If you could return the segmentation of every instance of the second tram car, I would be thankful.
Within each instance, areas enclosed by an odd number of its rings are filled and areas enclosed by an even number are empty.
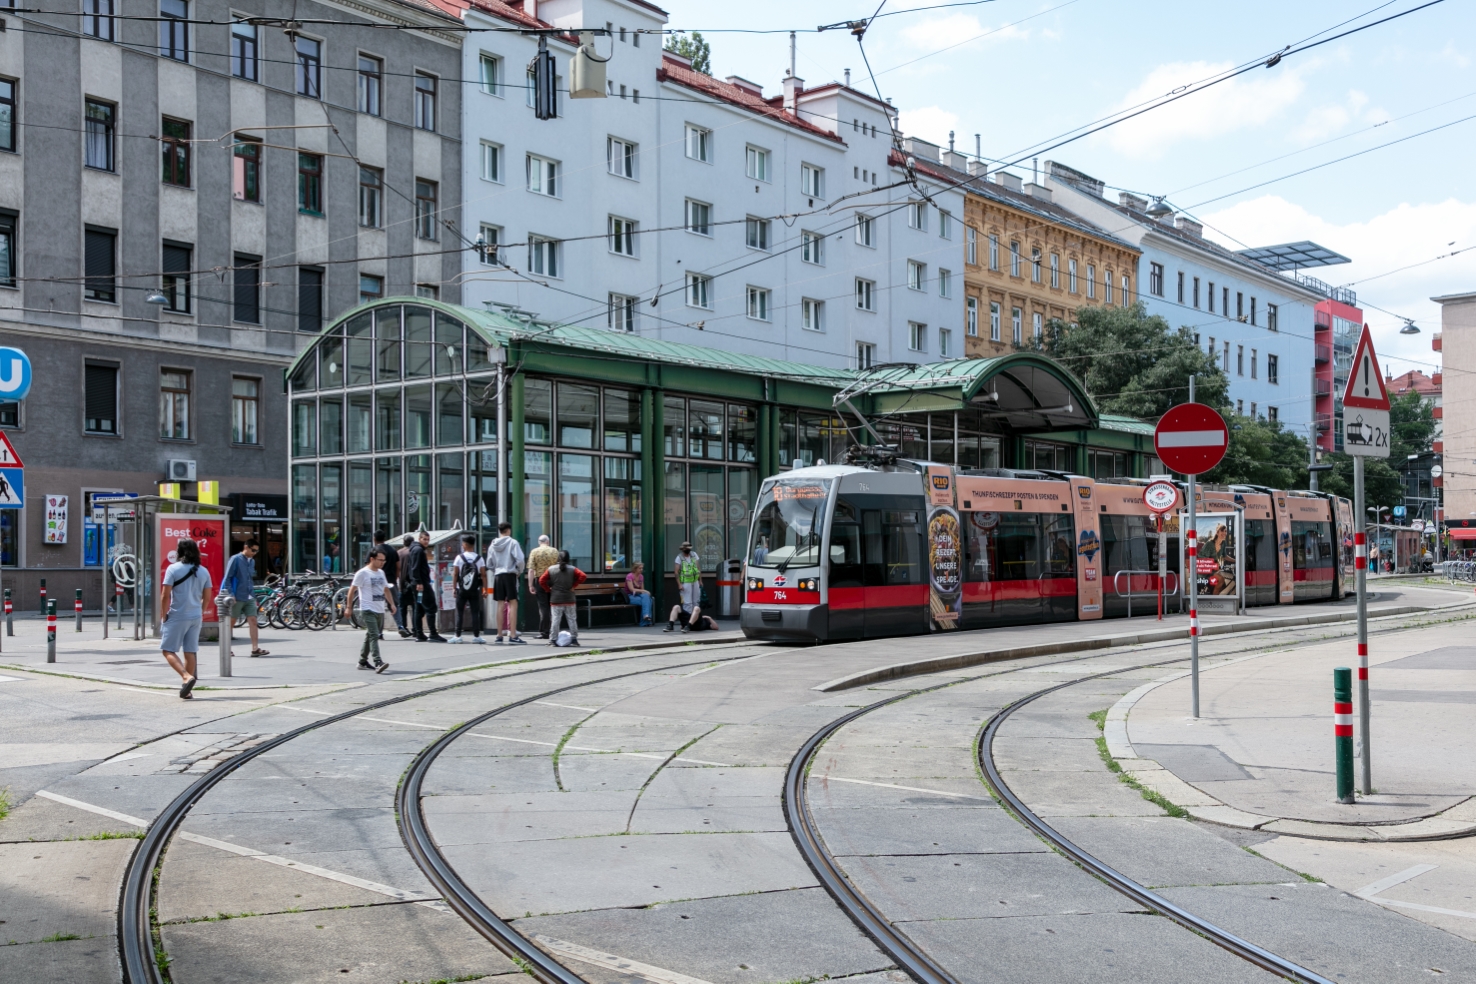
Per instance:
[[[745,569],[741,628],[751,638],[797,641],[841,640],[1154,613],[1159,540],[1154,518],[1142,501],[1143,480],[1102,481],[1056,472],[1002,470],[962,471],[946,465],[904,460],[888,466],[824,465],[796,469],[765,480],[757,499]],[[1247,607],[1339,598],[1352,577],[1352,516],[1349,501],[1327,494],[1246,486],[1210,487],[1198,490],[1199,513],[1225,517],[1224,527],[1201,533],[1200,588],[1202,598],[1238,590],[1235,567],[1241,568]],[[1175,580],[1180,576],[1179,515],[1169,514],[1165,561]],[[1239,528],[1241,543],[1231,544],[1231,528]]]

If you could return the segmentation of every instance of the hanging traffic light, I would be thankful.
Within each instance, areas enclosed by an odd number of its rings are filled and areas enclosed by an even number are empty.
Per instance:
[[[540,34],[538,51],[530,65],[534,95],[535,117],[540,120],[547,120],[556,118],[558,114],[557,99],[557,73],[555,57],[548,50],[546,35]]]

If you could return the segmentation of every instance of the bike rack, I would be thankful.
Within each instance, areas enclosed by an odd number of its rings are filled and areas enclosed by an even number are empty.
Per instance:
[[[1126,595],[1129,603],[1127,617],[1132,618],[1132,602],[1134,595],[1132,588],[1132,577],[1136,575],[1151,577],[1156,584],[1159,575],[1157,571],[1149,570],[1122,570],[1115,573],[1113,581],[1114,595],[1118,597],[1124,597],[1120,584],[1120,578],[1128,576],[1128,591]],[[1179,596],[1180,582],[1178,573],[1170,571],[1165,574],[1167,584],[1172,584],[1172,589],[1164,592],[1164,599]],[[1149,596],[1156,596],[1156,590]]]

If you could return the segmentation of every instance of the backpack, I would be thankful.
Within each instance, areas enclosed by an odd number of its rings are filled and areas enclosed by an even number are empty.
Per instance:
[[[678,575],[677,579],[679,583],[696,583],[700,581],[701,575],[699,560],[695,552],[690,555],[681,558],[678,568]]]
[[[475,588],[479,579],[478,563],[480,559],[480,555],[472,554],[468,561],[468,554],[464,552],[461,556],[463,562],[459,580],[459,586],[464,591],[470,591]]]

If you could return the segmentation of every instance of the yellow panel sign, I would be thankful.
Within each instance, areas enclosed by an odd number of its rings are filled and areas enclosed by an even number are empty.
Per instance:
[[[205,504],[218,505],[220,494],[220,481],[199,481],[198,486],[198,502]]]

